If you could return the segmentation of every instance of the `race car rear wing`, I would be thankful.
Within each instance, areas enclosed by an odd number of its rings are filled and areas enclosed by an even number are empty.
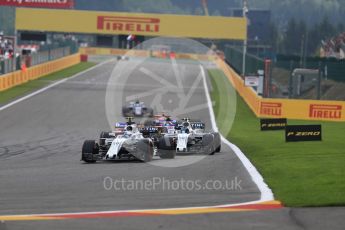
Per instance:
[[[204,130],[206,126],[205,127],[205,123],[201,122],[190,122],[190,124],[193,130],[194,129],[200,129]]]

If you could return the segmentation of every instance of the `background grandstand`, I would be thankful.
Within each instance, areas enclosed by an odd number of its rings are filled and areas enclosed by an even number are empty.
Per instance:
[[[332,58],[341,59],[345,59],[345,32],[342,33],[332,38],[325,41],[322,41],[322,45],[320,49],[320,55],[321,57]]]

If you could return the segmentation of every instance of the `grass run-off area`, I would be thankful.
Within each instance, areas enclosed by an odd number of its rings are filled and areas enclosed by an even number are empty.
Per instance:
[[[259,120],[249,108],[240,96],[237,95],[237,102],[235,119],[230,133],[222,133],[225,137],[240,148],[263,176],[265,181],[273,191],[276,199],[281,201],[285,206],[298,207],[329,206],[345,206],[345,122],[324,122],[306,121],[288,120],[288,124],[322,124],[323,141],[319,142],[309,142],[285,143],[284,131],[260,131],[260,127]],[[211,93],[218,127],[222,127],[227,120],[225,115],[227,108],[224,104],[229,103],[224,99],[229,96],[223,92],[228,92],[232,87],[224,74],[219,70],[209,70],[213,89]]]
[[[82,62],[78,64],[62,70],[53,73],[35,80],[30,81],[26,83],[19,85],[4,91],[0,92],[0,105],[6,103],[19,97],[27,94],[43,87],[50,84],[55,81],[70,77],[95,65],[95,63],[87,62]]]

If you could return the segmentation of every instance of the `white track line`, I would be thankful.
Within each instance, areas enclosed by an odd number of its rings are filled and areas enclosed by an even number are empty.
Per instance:
[[[240,160],[250,175],[253,181],[257,186],[261,193],[260,201],[259,199],[257,202],[269,201],[274,200],[274,196],[272,191],[264,181],[263,177],[262,176],[257,170],[255,167],[238,147],[230,142],[225,138],[221,135],[222,141],[227,145],[230,147]],[[210,97],[209,90],[207,85],[205,72],[203,67],[204,66],[200,65],[201,72],[202,74],[205,92],[209,109],[210,116],[212,127],[214,131],[218,132],[218,129],[215,118],[212,103]]]
[[[0,111],[4,110],[16,104],[26,100],[47,90],[63,83],[67,81],[75,78],[85,73],[101,66],[105,64],[113,61],[113,59],[105,62],[102,62],[90,68],[76,74],[74,76],[63,79],[38,90],[31,93],[25,96],[11,102],[1,107],[0,106]]]

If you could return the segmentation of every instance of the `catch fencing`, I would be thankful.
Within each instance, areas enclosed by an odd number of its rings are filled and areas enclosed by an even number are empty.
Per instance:
[[[313,57],[303,58],[296,56],[290,56],[278,55],[271,60],[269,68],[269,75],[264,76],[268,78],[265,92],[262,96],[266,98],[281,98],[323,100],[345,100],[345,95],[341,92],[345,87],[345,60],[330,59]],[[226,46],[225,51],[225,56],[227,61],[240,77],[258,75],[258,70],[267,70],[265,64],[265,59],[259,57],[249,53],[246,54],[245,73],[242,73],[243,61],[243,53],[240,48],[233,46]],[[293,75],[293,73],[296,69],[315,70],[319,71],[320,77],[318,74],[308,75]]]

